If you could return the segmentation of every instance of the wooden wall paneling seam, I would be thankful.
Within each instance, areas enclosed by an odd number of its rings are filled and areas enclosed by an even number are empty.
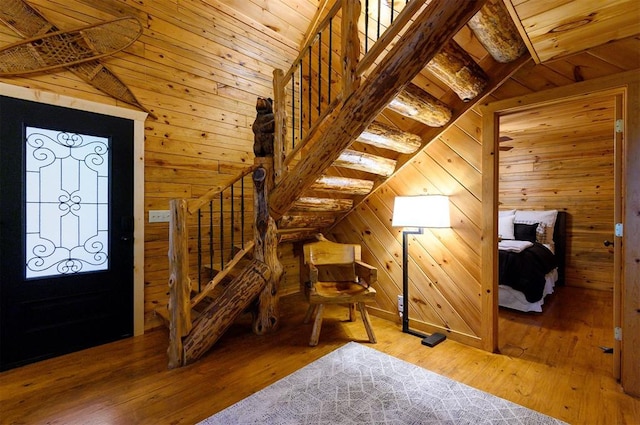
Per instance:
[[[455,204],[459,210],[463,212],[476,227],[481,228],[481,201],[478,197],[474,195],[449,173],[444,165],[435,161],[430,155],[423,151],[414,163],[416,165],[423,165],[415,168],[431,181],[434,185],[440,189],[441,193],[449,195],[451,203]]]
[[[201,130],[194,128],[176,127],[162,122],[149,122],[146,129],[148,137],[153,138],[155,143],[161,143],[168,140],[184,142],[188,142],[190,146],[199,147],[204,150],[211,146],[212,149],[226,147],[233,150],[249,151],[249,147],[245,144],[252,139],[250,128],[227,123],[217,123],[216,126],[210,126],[205,130]],[[152,150],[162,151],[163,148],[154,146]]]
[[[640,49],[637,48],[640,43],[638,37],[631,37],[617,41],[615,49],[612,49],[609,44],[607,44],[589,49],[588,54],[608,63],[613,63],[625,70],[637,68],[640,61]]]
[[[474,168],[479,171],[481,171],[481,145],[475,138],[470,136],[459,127],[455,125],[449,128],[446,132],[442,134],[439,138],[446,145]]]
[[[371,221],[371,214],[365,205],[361,204],[346,220],[348,224],[344,227],[355,229],[372,229],[359,232],[357,232],[359,242],[362,246],[363,250],[363,261],[375,266],[378,270],[378,281],[395,282],[394,277],[402,276],[395,259],[394,254],[388,251],[392,246],[386,246],[389,241],[388,231],[385,231],[380,223],[376,221]],[[391,289],[386,285],[376,285],[377,294],[375,305],[384,310],[391,311],[396,311],[397,303],[397,294],[401,294],[401,289],[394,285]],[[341,242],[346,240],[337,236],[336,241]]]
[[[156,46],[147,43],[143,60],[158,64],[157,71],[162,74],[164,67],[174,73],[174,77],[181,77],[180,80],[190,81],[195,77],[202,79],[206,82],[209,81],[214,91],[219,90],[223,87],[228,86],[236,88],[249,87],[256,85],[266,91],[271,88],[270,79],[266,80],[266,75],[247,69],[240,70],[237,66],[226,64],[222,61],[203,61],[194,54],[189,52],[184,52],[167,44]]]
[[[314,2],[303,1],[297,2],[266,3],[252,0],[245,1],[217,0],[216,3],[222,3],[232,8],[238,13],[248,17],[260,23],[267,28],[275,32],[283,34],[295,34],[297,37],[287,37],[298,41],[301,40],[308,28],[309,24],[307,16],[311,16],[311,11],[316,9]],[[300,13],[297,9],[301,9]]]

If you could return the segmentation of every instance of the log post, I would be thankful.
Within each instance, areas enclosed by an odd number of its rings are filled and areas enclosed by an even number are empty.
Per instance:
[[[353,91],[359,87],[360,79],[356,71],[360,55],[360,44],[359,37],[358,22],[360,15],[361,5],[359,0],[342,0],[342,10],[341,31],[342,37],[341,42],[342,56],[343,60],[342,67],[342,89],[343,99],[347,98]]]
[[[170,338],[168,351],[169,363],[169,368],[175,368],[183,365],[184,358],[182,338],[188,335],[192,328],[190,296],[191,284],[189,276],[188,241],[187,218],[187,201],[183,199],[175,199],[170,202],[169,252],[168,250],[170,272],[169,283],[169,302],[168,307],[170,322]]]
[[[252,328],[254,333],[261,335],[276,329],[279,324],[279,296],[278,289],[283,270],[282,264],[278,261],[278,243],[277,228],[274,220],[270,215],[267,201],[269,190],[273,185],[273,164],[269,163],[268,158],[264,158],[261,167],[256,169],[253,174],[254,188],[254,259],[266,263],[271,272],[265,287],[259,294],[257,310],[254,314],[253,324]]]
[[[286,96],[284,82],[284,74],[282,69],[275,69],[273,73],[274,99],[273,107],[275,123],[274,140],[274,167],[275,183],[279,182],[284,172],[284,162],[286,155],[285,143],[286,133]]]

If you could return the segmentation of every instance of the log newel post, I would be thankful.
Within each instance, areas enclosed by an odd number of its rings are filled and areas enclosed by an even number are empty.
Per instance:
[[[192,328],[191,316],[190,293],[191,284],[189,274],[187,215],[187,201],[182,198],[170,201],[169,248],[168,254],[170,266],[169,289],[169,301],[168,308],[170,320],[170,339],[168,351],[169,363],[169,368],[181,367],[184,361],[183,344],[182,338],[188,335]]]
[[[273,109],[275,122],[274,141],[274,165],[275,183],[279,182],[284,172],[284,163],[286,155],[285,141],[286,139],[286,100],[284,76],[283,70],[279,69],[275,69],[273,73],[274,99]]]
[[[360,84],[360,78],[356,71],[360,55],[360,46],[358,24],[361,8],[361,2],[358,0],[342,0],[342,10],[341,33],[343,35],[341,44],[342,56],[343,60],[342,65],[342,89],[343,99],[346,99]]]
[[[269,215],[268,198],[269,191],[273,186],[273,164],[268,157],[255,159],[260,163],[261,167],[256,169],[253,174],[254,188],[254,236],[255,240],[254,253],[254,258],[266,264],[272,272],[264,288],[259,295],[257,310],[254,314],[253,327],[254,334],[262,335],[276,329],[279,324],[279,310],[278,306],[279,298],[278,290],[283,268],[278,258],[278,242],[277,227],[273,218]]]

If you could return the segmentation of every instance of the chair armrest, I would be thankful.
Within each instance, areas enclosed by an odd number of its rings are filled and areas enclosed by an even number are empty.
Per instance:
[[[356,273],[359,279],[360,283],[367,287],[368,287],[372,284],[377,282],[377,268],[370,265],[361,261],[356,260],[355,265]]]

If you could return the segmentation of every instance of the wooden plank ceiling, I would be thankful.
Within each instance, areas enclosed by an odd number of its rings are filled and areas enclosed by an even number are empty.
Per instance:
[[[550,1],[528,0],[505,0],[506,5],[523,38],[529,49],[531,55],[537,63],[559,58],[597,46],[625,38],[637,36],[640,31],[640,3],[636,0],[609,0],[605,1],[589,0],[562,0]]]

